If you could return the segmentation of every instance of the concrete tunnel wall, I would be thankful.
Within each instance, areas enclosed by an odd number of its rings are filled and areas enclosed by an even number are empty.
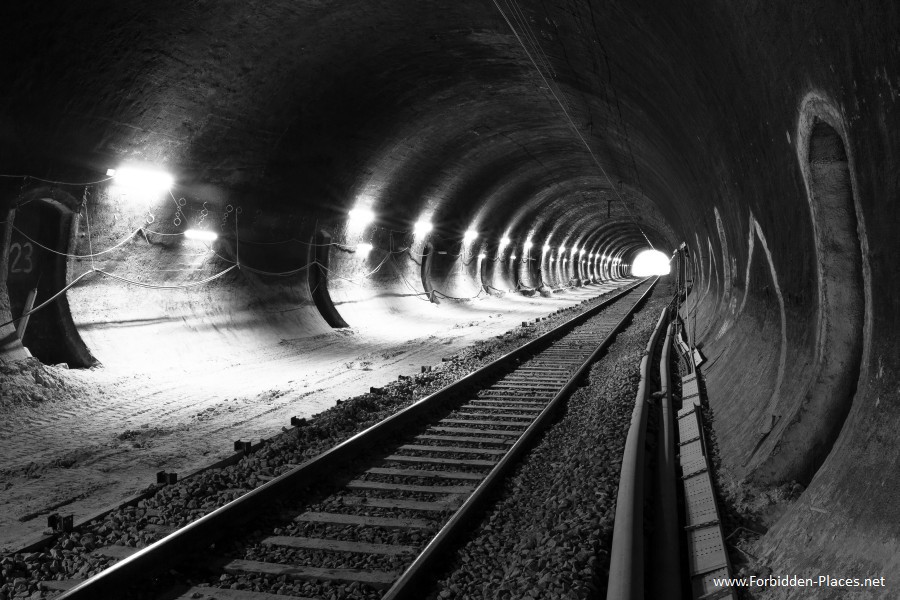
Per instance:
[[[93,264],[109,273],[171,285],[200,281],[241,262],[264,271],[284,272],[310,264],[310,244],[321,230],[331,236],[327,289],[343,319],[424,317],[441,307],[422,301],[429,288],[465,299],[483,289],[564,285],[587,274],[559,261],[559,245],[599,255],[593,268],[605,279],[622,273],[606,256],[629,264],[637,250],[651,244],[668,254],[683,241],[690,247],[695,284],[684,316],[708,361],[705,369],[724,468],[733,476],[768,486],[794,480],[810,484],[800,501],[765,537],[768,550],[788,568],[897,569],[900,531],[891,509],[897,493],[898,362],[897,247],[900,59],[898,6],[885,2],[804,1],[774,5],[635,1],[544,4],[522,0],[513,24],[530,35],[518,40],[492,3],[350,2],[318,7],[275,1],[253,6],[236,0],[209,7],[202,2],[154,6],[133,2],[12,6],[3,43],[0,160],[4,173],[67,182],[97,182],[108,167],[131,161],[165,167],[177,177],[173,196],[128,203],[99,183],[77,218],[79,236],[91,221],[92,238],[76,238],[75,253],[110,246],[154,217],[149,229],[178,235],[207,209],[206,225],[222,230],[212,252],[177,235],[136,237]],[[215,361],[240,348],[329,332],[302,273],[282,279],[237,268],[211,283],[186,290],[143,290],[94,273],[67,293],[73,320],[86,346],[106,364],[150,356],[175,363],[190,354]],[[823,122],[838,134],[845,154],[823,164],[809,158],[814,130]],[[2,178],[2,215],[45,183],[32,179]],[[373,209],[377,221],[359,234],[346,232],[346,212],[358,205]],[[809,178],[820,170],[847,171],[847,181],[819,193]],[[22,357],[10,325],[1,330],[4,361]],[[845,338],[836,323],[845,304],[859,321]],[[833,276],[860,288],[858,300],[841,300]],[[7,275],[13,232],[7,217],[0,252]],[[410,231],[420,217],[436,225],[431,237],[415,240]],[[0,320],[11,317],[4,279],[0,281]],[[471,226],[481,234],[469,248],[460,248],[461,233]],[[83,259],[69,262],[69,281],[91,266]],[[159,338],[136,347],[130,340],[142,328]],[[420,257],[428,243],[434,250],[423,282]],[[365,260],[352,252],[360,240],[376,246]],[[841,393],[820,394],[836,372]],[[42,32],[39,40],[21,40],[27,24]],[[229,207],[242,209],[236,236]],[[843,238],[837,255],[829,240],[834,230]],[[78,200],[84,186],[59,186]],[[175,225],[177,199],[183,197],[182,225]],[[856,243],[859,258],[838,269]],[[573,119],[563,118],[550,87]],[[828,204],[835,195],[850,205]]]

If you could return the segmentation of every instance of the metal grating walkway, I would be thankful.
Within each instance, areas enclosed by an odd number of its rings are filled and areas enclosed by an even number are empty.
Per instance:
[[[682,409],[678,412],[679,456],[685,505],[685,524],[692,593],[694,600],[720,598],[737,599],[733,589],[714,586],[714,579],[732,577],[710,474],[703,432],[699,388],[695,372],[682,378]]]

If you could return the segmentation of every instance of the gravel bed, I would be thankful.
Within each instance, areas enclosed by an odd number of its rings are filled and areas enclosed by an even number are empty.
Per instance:
[[[257,451],[229,467],[206,471],[168,486],[148,488],[152,495],[133,506],[117,510],[75,532],[61,535],[53,545],[40,552],[10,554],[0,558],[0,600],[52,597],[60,593],[55,591],[41,592],[39,582],[46,580],[64,580],[89,578],[115,560],[96,557],[92,552],[104,546],[123,545],[141,548],[160,538],[157,530],[147,530],[152,525],[175,527],[186,525],[283,472],[317,455],[452,382],[597,304],[608,294],[568,309],[563,309],[526,327],[518,327],[496,338],[476,343],[422,374],[386,384],[381,390],[346,400],[290,429],[270,440]],[[246,583],[251,589],[266,577],[260,577]],[[481,429],[498,429],[494,426],[465,425]],[[418,469],[432,470],[429,465],[415,465]],[[466,470],[470,468],[458,466],[453,470]],[[421,512],[408,516],[421,518]]]
[[[464,547],[454,556],[429,598],[542,599],[577,599],[605,596],[616,498],[622,454],[639,381],[639,363],[660,312],[671,296],[664,284],[657,289],[627,329],[618,335],[605,358],[592,367],[589,386],[580,389],[569,399],[567,410],[505,483],[497,501],[477,525]]]

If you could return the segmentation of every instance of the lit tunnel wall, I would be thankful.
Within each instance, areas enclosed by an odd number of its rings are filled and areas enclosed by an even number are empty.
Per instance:
[[[5,175],[29,174],[44,180],[1,177],[0,322],[21,307],[23,287],[11,279],[24,242],[12,225],[28,220],[30,202],[65,193],[74,236],[64,251],[81,256],[130,238],[113,253],[68,261],[63,276],[68,282],[97,267],[66,294],[73,324],[61,332],[72,355],[125,365],[134,360],[226,360],[229,352],[332,331],[319,306],[325,290],[343,320],[428,318],[444,301],[524,288],[555,287],[621,275],[638,251],[651,245],[667,254],[684,242],[689,246],[694,287],[684,314],[692,338],[707,358],[706,375],[724,467],[729,474],[765,485],[795,480],[809,485],[802,501],[830,512],[790,511],[768,536],[770,551],[794,568],[821,564],[823,546],[832,571],[851,565],[897,566],[899,530],[893,513],[898,415],[897,247],[900,59],[895,33],[900,19],[895,3],[749,3],[624,1],[559,3],[358,1],[306,6],[284,0],[255,4],[233,1],[156,4],[131,2],[16,4],[4,24],[3,96],[0,106],[0,161]],[[102,183],[85,187],[46,182],[98,182],[108,168],[130,161],[164,167],[176,176],[173,195],[133,201]],[[209,248],[180,236],[201,219],[221,237]],[[377,220],[360,231],[347,231],[347,212],[358,205],[371,208]],[[0,330],[4,360],[23,356],[11,325]],[[195,287],[166,290],[129,286],[111,276],[160,285]],[[417,239],[411,231],[419,219],[431,220],[435,231]],[[480,236],[463,246],[462,233],[471,227]],[[367,257],[355,251],[359,242],[373,244]],[[29,23],[42,35],[22,40]],[[131,343],[142,329],[147,342]]]

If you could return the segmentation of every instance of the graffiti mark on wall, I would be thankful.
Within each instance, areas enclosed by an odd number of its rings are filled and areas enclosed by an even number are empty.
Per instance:
[[[707,288],[707,292],[709,292],[710,287],[709,287],[713,277],[715,277],[716,283],[716,289],[718,289],[719,282],[718,279],[718,272],[717,265],[715,259],[715,255],[714,250],[711,243],[711,240],[707,236],[707,243],[709,252],[710,262],[710,277],[708,280]]]
[[[781,335],[779,365],[775,387],[767,405],[766,412],[767,418],[761,429],[761,433],[768,433],[771,429],[774,419],[777,415],[777,408],[786,368],[787,349],[785,305],[773,259],[764,234],[760,225],[751,212],[749,216],[748,255],[743,298],[736,316],[742,315],[749,293],[750,277],[756,239],[758,238],[769,265],[769,269],[779,306]]]
[[[728,300],[732,290],[732,261],[730,255],[727,238],[724,226],[717,207],[714,207],[714,212],[720,243],[722,253],[723,271],[723,300]]]

